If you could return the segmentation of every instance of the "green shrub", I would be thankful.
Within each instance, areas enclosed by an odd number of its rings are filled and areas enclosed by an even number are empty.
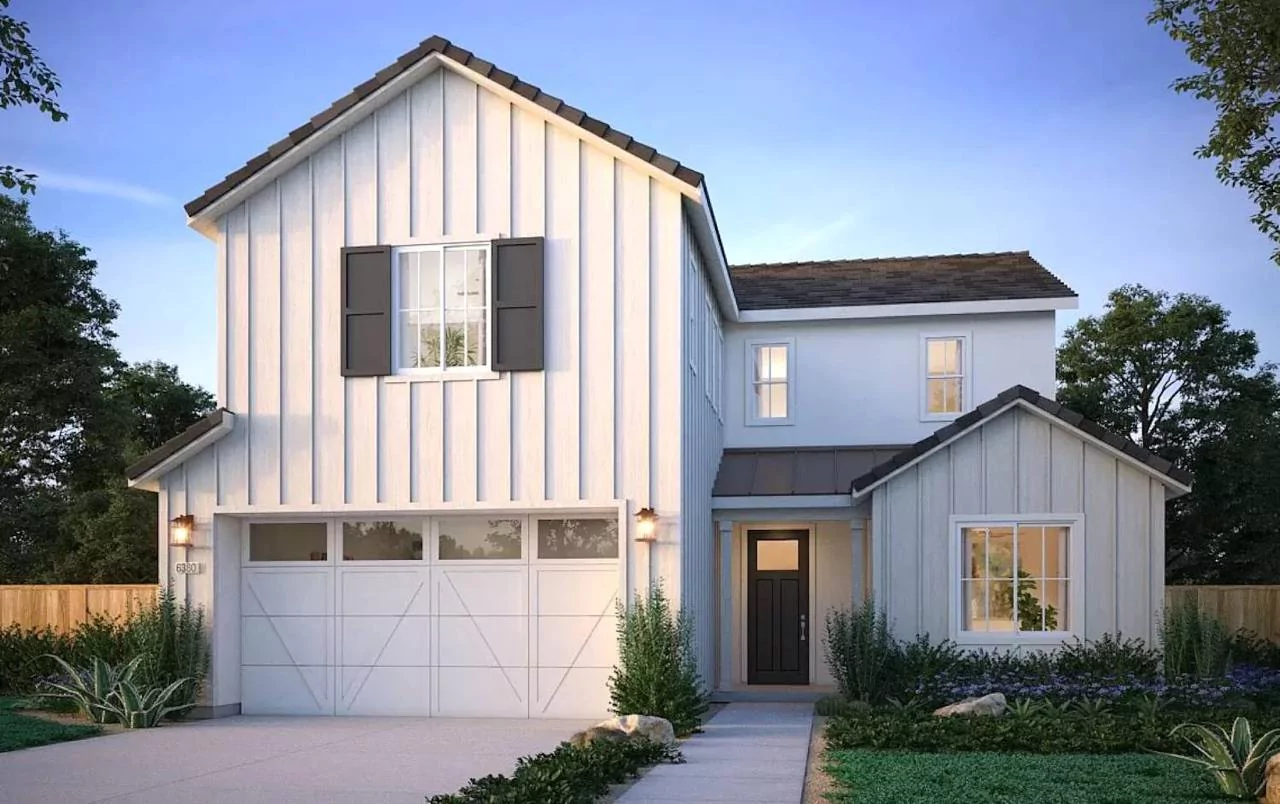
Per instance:
[[[174,697],[174,705],[194,704],[207,674],[209,659],[209,649],[203,608],[177,601],[171,586],[161,591],[155,605],[142,608],[128,621],[125,638],[128,655],[144,657],[138,673],[138,683],[145,687],[166,687],[180,680],[186,680]]]
[[[607,793],[610,785],[624,782],[635,777],[640,769],[661,762],[683,762],[680,753],[674,748],[642,739],[622,742],[594,742],[578,748],[564,742],[552,752],[521,758],[511,776],[494,775],[472,780],[456,793],[428,797],[428,804],[527,804],[531,802],[556,802],[560,804],[589,804]]]
[[[1147,717],[1133,711],[1111,711],[1091,716],[1077,711],[1068,714],[1046,708],[1040,713],[1025,713],[1021,716],[969,716],[935,717],[925,712],[899,712],[877,711],[854,717],[836,717],[828,721],[826,734],[830,748],[916,751],[934,753],[982,751],[1041,754],[1114,754],[1149,750],[1169,752],[1181,749],[1182,739],[1170,733],[1183,719],[1163,712]],[[1234,713],[1206,712],[1209,720],[1228,721]],[[1267,725],[1280,725],[1275,716],[1271,716]]]
[[[1139,638],[1124,639],[1121,634],[1107,633],[1095,640],[1082,640],[1078,637],[1062,645],[1053,655],[1054,668],[1060,675],[1081,675],[1099,678],[1110,677],[1132,677],[1147,679],[1157,677],[1161,657],[1159,651],[1149,647]]]
[[[1226,628],[1211,614],[1200,609],[1193,599],[1184,597],[1164,612],[1159,631],[1166,676],[1193,675],[1202,678],[1224,677],[1230,666],[1232,640]]]
[[[188,679],[176,695],[175,704],[194,703],[207,672],[209,653],[203,609],[177,601],[171,588],[162,591],[154,605],[144,606],[125,619],[114,619],[99,615],[86,620],[69,633],[61,634],[50,628],[22,628],[15,625],[0,629],[0,695],[30,694],[38,690],[39,682],[64,672],[48,656],[60,656],[70,667],[89,667],[95,658],[113,666],[122,664],[138,656],[145,656],[136,672],[136,682],[144,687],[165,687],[180,679]]]
[[[684,736],[696,730],[709,707],[708,695],[698,672],[692,645],[692,625],[683,610],[675,614],[660,584],[653,584],[646,597],[639,595],[631,605],[618,604],[618,663],[608,681],[612,711],[617,715],[636,714],[659,716],[670,721],[677,735]]]
[[[1280,668],[1280,645],[1266,640],[1252,630],[1241,628],[1232,636],[1230,647],[1231,660],[1235,664],[1246,664],[1266,668]]]
[[[1251,725],[1247,719],[1240,717],[1235,720],[1230,735],[1221,727],[1187,723],[1181,724],[1173,730],[1173,734],[1182,736],[1200,756],[1187,756],[1171,753],[1166,755],[1200,766],[1210,772],[1224,795],[1239,799],[1252,800],[1262,795],[1266,786],[1265,768],[1268,761],[1279,750],[1280,730],[1272,730],[1254,740]]]
[[[855,716],[870,711],[870,706],[864,701],[851,701],[839,694],[823,696],[816,701],[814,709],[816,715],[828,717],[835,716]]]
[[[900,647],[892,635],[884,612],[878,609],[872,599],[868,599],[851,610],[832,609],[826,614],[824,645],[826,659],[841,695],[848,699],[879,703],[898,690],[894,681],[900,660]]]
[[[45,697],[70,701],[84,715],[97,724],[119,723],[128,728],[148,728],[156,726],[162,718],[188,710],[194,702],[171,703],[189,683],[190,679],[180,678],[163,687],[139,685],[134,682],[135,675],[148,658],[144,655],[138,655],[129,661],[114,667],[100,658],[94,656],[89,667],[77,669],[58,656],[48,656],[62,671],[61,680],[47,680],[40,683]]]

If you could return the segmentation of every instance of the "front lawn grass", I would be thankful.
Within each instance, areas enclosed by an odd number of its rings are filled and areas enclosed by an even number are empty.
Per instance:
[[[990,753],[933,754],[889,751],[843,750],[828,752],[826,768],[836,788],[828,796],[832,801],[853,804],[937,804],[941,802],[965,802],[969,804],[1181,804],[1224,801],[1208,774],[1176,759],[1152,755],[1041,755]]]
[[[64,724],[15,711],[26,703],[21,699],[5,698],[0,700],[0,753],[31,747],[83,738],[98,734],[102,731],[98,726],[87,724]]]

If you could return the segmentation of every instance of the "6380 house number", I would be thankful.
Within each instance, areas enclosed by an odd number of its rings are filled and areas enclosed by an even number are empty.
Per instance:
[[[203,562],[176,562],[175,567],[176,573],[185,575],[202,574],[204,567]]]

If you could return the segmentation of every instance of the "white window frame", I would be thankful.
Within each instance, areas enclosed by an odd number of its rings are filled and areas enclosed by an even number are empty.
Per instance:
[[[782,338],[759,338],[747,340],[745,344],[745,425],[750,426],[777,426],[794,424],[795,414],[796,380],[795,339],[787,336]],[[760,346],[786,347],[787,379],[787,417],[757,417],[754,377],[755,350]]]
[[[494,328],[492,274],[492,250],[491,241],[478,240],[404,245],[392,248],[392,342],[393,368],[396,376],[408,378],[435,379],[462,379],[491,378],[495,375],[492,369],[493,336]],[[440,256],[441,321],[443,326],[446,315],[444,306],[445,256],[446,251],[482,249],[485,253],[485,269],[486,351],[484,364],[473,366],[439,367],[401,367],[401,352],[402,348],[399,259],[401,254],[419,252],[438,252]]]
[[[704,303],[706,315],[706,325],[703,329],[702,336],[704,355],[704,393],[707,400],[715,407],[714,395],[715,371],[714,349],[715,315],[710,297],[704,297]]]
[[[921,421],[951,421],[972,409],[973,364],[972,360],[971,333],[965,332],[927,332],[920,335],[919,348],[919,413]],[[959,340],[961,344],[961,372],[957,375],[945,375],[949,377],[955,376],[961,379],[962,394],[961,407],[958,412],[946,413],[930,413],[929,408],[928,382],[930,378],[928,366],[928,343],[937,340]]]
[[[688,336],[687,340],[689,367],[695,377],[698,373],[698,342],[700,338],[700,334],[697,324],[697,306],[694,300],[699,296],[698,265],[691,251],[686,251],[686,263],[689,269],[687,290],[685,296],[688,307]]]
[[[1081,628],[1084,611],[1083,602],[1085,598],[1084,563],[1085,517],[1082,513],[1070,514],[1012,514],[951,516],[949,530],[949,568],[950,638],[959,645],[1055,645],[1084,635]],[[988,528],[994,526],[1055,526],[1068,528],[1067,619],[1069,626],[1068,630],[1047,632],[983,632],[964,630],[962,621],[963,599],[963,551],[962,538],[963,530],[969,527]]]

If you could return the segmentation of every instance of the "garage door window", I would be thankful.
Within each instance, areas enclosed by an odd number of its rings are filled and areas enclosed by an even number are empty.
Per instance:
[[[439,559],[443,561],[462,560],[517,560],[522,558],[522,521],[517,519],[495,519],[473,517],[444,519],[439,520]]]
[[[423,557],[423,530],[421,521],[415,520],[403,521],[359,521],[342,523],[342,556],[344,561],[420,561]]]
[[[617,559],[619,550],[619,534],[616,520],[606,519],[540,519],[538,523],[538,559]]]
[[[298,562],[327,560],[327,526],[324,522],[312,523],[254,523],[249,526],[249,561],[254,562]]]

